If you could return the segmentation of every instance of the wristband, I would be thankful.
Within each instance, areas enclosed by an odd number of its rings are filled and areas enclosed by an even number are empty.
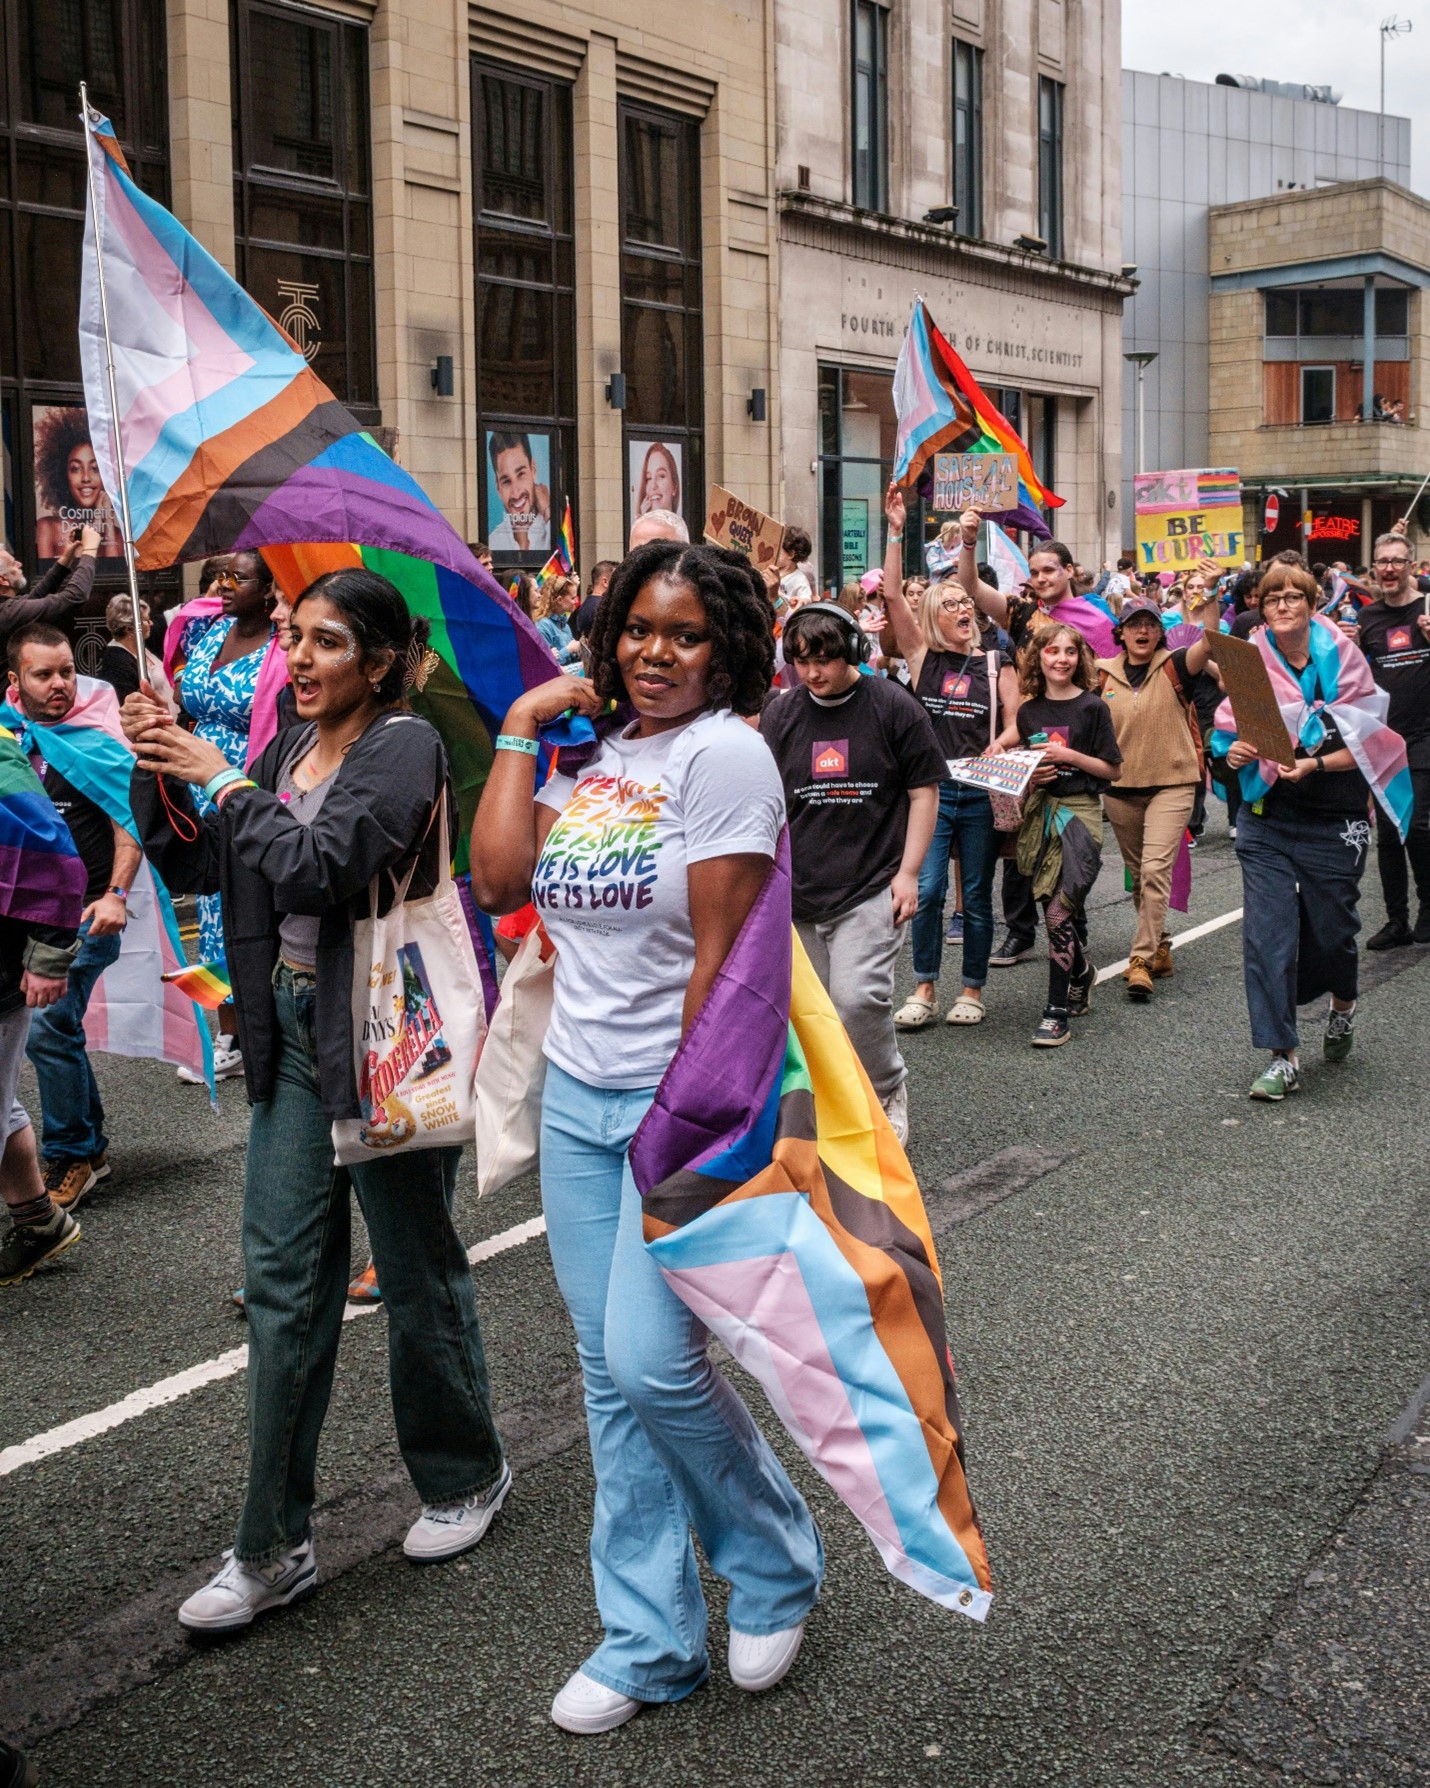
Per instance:
[[[902,543],[903,537],[903,532],[891,533],[887,536],[887,544],[890,545]]]
[[[538,755],[541,747],[537,739],[528,739],[514,735],[499,734],[494,742],[494,749],[498,751],[504,750],[534,757]]]
[[[228,797],[237,790],[243,788],[254,788],[258,786],[253,780],[238,772],[234,780],[226,781],[213,798],[216,806],[221,809]]]
[[[122,901],[127,902],[129,889],[115,885],[108,888],[107,893],[112,896],[119,898]]]
[[[219,791],[225,787],[246,779],[244,771],[231,766],[217,774],[206,783],[203,791],[206,798],[212,801],[216,799]]]

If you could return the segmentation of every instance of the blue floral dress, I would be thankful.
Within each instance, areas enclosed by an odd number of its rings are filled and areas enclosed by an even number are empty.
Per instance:
[[[250,722],[258,680],[266,652],[266,644],[214,670],[213,664],[234,622],[231,617],[219,617],[211,621],[195,620],[184,633],[181,649],[186,655],[179,691],[184,710],[193,718],[195,736],[216,746],[236,768],[245,767]],[[200,960],[206,963],[225,956],[219,895],[198,896],[199,946]],[[212,808],[199,785],[191,785],[195,800],[203,813]]]

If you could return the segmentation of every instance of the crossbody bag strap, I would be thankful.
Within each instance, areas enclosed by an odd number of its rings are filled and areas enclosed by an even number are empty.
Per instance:
[[[989,690],[989,747],[991,751],[998,735],[998,713],[999,703],[997,654],[993,649],[985,650],[986,672]]]

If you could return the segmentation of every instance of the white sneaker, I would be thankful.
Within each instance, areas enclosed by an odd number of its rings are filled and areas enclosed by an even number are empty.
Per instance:
[[[234,1048],[215,1045],[213,1059],[215,1081],[241,1076],[243,1072],[243,1059],[241,1050],[235,1044]],[[182,1064],[176,1071],[177,1079],[186,1084],[206,1085],[206,1081],[202,1073]]]
[[[729,1635],[728,1661],[731,1678],[738,1687],[751,1692],[759,1692],[774,1686],[789,1672],[800,1650],[806,1624],[802,1622],[796,1626],[765,1636],[745,1635],[731,1629]]]
[[[552,1702],[551,1719],[562,1729],[576,1734],[589,1735],[610,1731],[632,1719],[642,1709],[643,1703],[604,1686],[579,1671],[572,1675]]]
[[[907,1079],[899,1084],[899,1087],[881,1103],[896,1137],[901,1146],[906,1145],[908,1138],[908,1104]]]
[[[409,1531],[404,1542],[404,1553],[411,1560],[421,1563],[436,1563],[456,1556],[475,1546],[483,1537],[511,1487],[512,1475],[509,1466],[504,1463],[502,1472],[495,1484],[480,1494],[460,1504],[448,1506],[424,1505],[422,1515]]]
[[[258,1613],[290,1604],[312,1591],[316,1583],[316,1555],[310,1538],[281,1559],[269,1565],[249,1566],[236,1559],[231,1549],[224,1554],[225,1564],[211,1582],[184,1601],[177,1616],[181,1625],[190,1630],[213,1633],[247,1627]]]

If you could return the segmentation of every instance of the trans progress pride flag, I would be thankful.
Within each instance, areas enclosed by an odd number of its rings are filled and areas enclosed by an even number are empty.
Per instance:
[[[396,583],[412,610],[431,619],[436,662],[425,669],[416,706],[439,727],[451,757],[463,810],[462,852],[477,794],[491,761],[491,742],[508,707],[524,690],[558,673],[551,654],[532,624],[483,568],[415,481],[390,459],[311,370],[291,340],[164,208],[140,190],[129,175],[109,121],[93,111],[85,119],[96,198],[86,221],[80,328],[85,394],[95,451],[107,490],[120,490],[113,443],[116,428],[122,441],[139,566],[153,569],[235,550],[261,550],[290,598],[322,571],[364,563]],[[118,415],[111,410],[99,285],[101,250],[118,389]],[[548,731],[554,744],[591,738],[584,721]]]
[[[986,1553],[964,1475],[960,1416],[945,1328],[942,1286],[931,1233],[913,1173],[826,993],[793,932],[787,838],[759,899],[660,1086],[631,1147],[631,1168],[643,1197],[645,1242],[670,1286],[759,1382],[794,1440],[865,1527],[892,1575],[928,1598],[982,1621],[992,1592]]]
[[[1045,488],[1036,477],[1028,449],[1010,423],[989,400],[959,356],[934,323],[923,300],[916,300],[894,375],[894,399],[898,422],[895,450],[894,479],[900,486],[915,483],[937,453],[1012,454],[1018,470],[1018,496],[1015,508],[988,517],[1006,528],[1021,528],[1046,539],[1050,531],[1038,510],[1043,507],[1061,507],[1064,500]]]

